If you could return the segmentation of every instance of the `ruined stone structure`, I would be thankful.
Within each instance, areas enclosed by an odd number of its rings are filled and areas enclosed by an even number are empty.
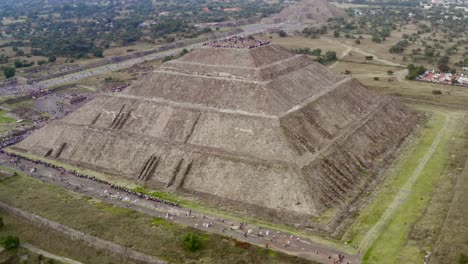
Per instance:
[[[228,205],[233,205],[248,211],[271,216],[276,219],[294,216],[308,217],[319,214],[329,207],[342,206],[352,199],[371,181],[375,171],[390,162],[389,158],[415,127],[419,118],[417,114],[395,100],[375,94],[353,79],[336,75],[326,67],[315,62],[307,56],[293,54],[281,46],[270,44],[250,49],[205,47],[194,50],[181,58],[164,63],[160,68],[145,76],[121,93],[101,95],[64,119],[54,121],[14,147],[18,150],[124,177],[141,184],[166,191],[175,191]]]
[[[346,16],[345,12],[341,9],[325,0],[304,0],[283,9],[280,13],[272,15],[266,18],[262,19],[262,23],[271,24],[287,23],[292,24],[300,24],[304,26],[310,26],[325,22],[330,18],[342,17]]]

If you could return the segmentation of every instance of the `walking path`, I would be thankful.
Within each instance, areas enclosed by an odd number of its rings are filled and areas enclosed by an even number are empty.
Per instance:
[[[228,219],[222,219],[216,216],[170,205],[145,199],[140,196],[112,188],[107,184],[86,178],[78,177],[68,172],[60,171],[50,167],[20,158],[12,158],[1,152],[0,162],[3,166],[7,166],[17,170],[19,169],[29,176],[40,179],[45,182],[60,186],[72,191],[96,198],[117,206],[129,208],[150,215],[162,218],[195,228],[229,237],[263,247],[268,247],[289,254],[324,263],[332,263],[341,255],[345,256],[343,263],[360,263],[360,256],[347,254],[336,249],[331,246],[318,243],[307,238],[295,236],[286,232],[245,223],[241,223]]]
[[[64,263],[73,264],[84,264],[81,262],[75,261],[75,260],[60,256],[47,252],[30,244],[26,243],[25,244],[21,244],[21,247],[38,254],[43,255],[43,256],[48,258],[57,260]]]
[[[374,61],[377,61],[389,66],[400,67],[405,67],[403,65],[389,61],[385,59],[380,58],[375,55],[368,52],[362,50],[356,47],[351,46],[342,42],[337,41],[329,38],[326,38],[324,37],[325,40],[331,43],[340,45],[346,48],[347,48],[346,53],[348,53],[351,51],[353,51],[362,54],[366,56],[372,56]]]
[[[13,216],[19,218],[24,219],[29,222],[42,228],[48,228],[60,233],[63,235],[68,236],[75,240],[77,239],[83,241],[99,250],[105,251],[124,259],[131,259],[137,263],[160,264],[166,264],[168,263],[155,257],[114,243],[80,231],[37,215],[22,210],[8,205],[0,201],[0,209]],[[78,263],[77,261],[72,264]]]
[[[391,203],[387,208],[376,224],[367,232],[363,238],[360,243],[359,248],[364,249],[369,248],[379,235],[392,218],[403,203],[407,201],[408,196],[410,195],[410,191],[413,186],[418,179],[426,165],[432,156],[440,141],[442,137],[445,133],[448,127],[449,120],[448,116],[444,114],[446,119],[445,120],[444,125],[438,133],[429,150],[411,176],[408,180],[400,190]]]

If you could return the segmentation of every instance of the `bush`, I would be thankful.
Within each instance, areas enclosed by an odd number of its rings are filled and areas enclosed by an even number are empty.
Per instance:
[[[442,91],[438,90],[433,90],[432,93],[434,95],[441,95],[442,93]]]
[[[379,77],[374,77],[373,79],[376,81],[380,80],[379,79]]]
[[[3,70],[2,69],[4,75],[7,79],[15,76],[15,73],[16,71],[14,67],[4,67]]]
[[[166,62],[174,59],[175,58],[171,55],[169,56],[165,56],[162,61],[162,62]]]
[[[103,56],[103,50],[99,48],[97,50],[96,48],[93,52],[93,55],[96,57],[102,58]]]
[[[56,56],[53,55],[49,57],[48,60],[50,62],[55,62],[56,60]]]
[[[461,253],[459,259],[458,263],[461,264],[468,264],[468,255]]]
[[[280,37],[286,37],[287,35],[287,34],[284,30],[280,30],[278,34]]]
[[[188,51],[185,47],[179,54],[179,57],[181,57],[188,53]]]
[[[20,243],[19,238],[15,236],[8,235],[6,236],[1,238],[0,245],[6,249],[8,250],[10,249],[14,249],[18,247]]]
[[[422,66],[416,66],[412,64],[411,64],[407,66],[408,72],[408,76],[407,74],[406,79],[413,80],[417,77],[422,74],[426,71],[426,69],[425,67],[421,65]]]
[[[3,218],[4,217],[0,216],[0,230],[4,225]]]
[[[389,75],[393,75],[394,72],[392,70],[388,70],[387,73]]]
[[[203,241],[202,237],[198,235],[191,232],[189,232],[184,236],[182,241],[182,245],[184,249],[189,251],[194,252],[202,248]]]

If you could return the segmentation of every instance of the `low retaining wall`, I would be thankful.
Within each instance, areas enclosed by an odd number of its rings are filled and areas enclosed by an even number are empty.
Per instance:
[[[0,211],[3,211],[15,217],[23,219],[32,224],[41,227],[45,227],[51,229],[69,237],[73,240],[80,240],[89,245],[99,250],[101,250],[121,258],[130,260],[137,263],[166,264],[167,262],[158,259],[154,257],[119,245],[82,232],[53,221],[8,205],[0,201]]]

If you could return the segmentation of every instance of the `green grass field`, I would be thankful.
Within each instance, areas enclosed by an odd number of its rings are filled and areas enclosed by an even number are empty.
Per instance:
[[[0,125],[3,124],[8,124],[15,123],[16,121],[15,119],[8,117],[5,116],[6,112],[4,110],[0,110]]]
[[[428,205],[439,185],[447,181],[447,172],[448,164],[454,162],[450,151],[460,145],[460,139],[457,131],[464,127],[466,116],[461,112],[454,111],[434,110],[433,115],[427,124],[419,140],[411,145],[391,170],[379,190],[346,233],[343,239],[354,245],[360,245],[366,247],[359,250],[365,251],[363,263],[418,263],[422,262],[425,250],[429,249],[427,244],[419,243],[425,239],[412,239],[407,236],[411,233],[415,235],[414,226],[422,220],[421,216],[427,211]],[[378,223],[388,206],[392,204],[396,196],[405,192],[409,193],[405,200],[395,210],[393,215],[379,229],[376,236],[366,236],[367,232]],[[438,134],[443,128],[447,120],[448,126],[434,152],[414,183],[410,185],[406,184],[432,145]],[[428,222],[435,225],[435,215]],[[362,241],[369,238],[376,239],[371,241]]]
[[[17,248],[17,249],[5,251],[0,254],[0,263],[9,264],[24,264],[28,263],[35,264],[44,264],[48,263],[59,264],[63,264],[60,261],[48,258],[36,253],[30,251],[24,248]]]
[[[19,237],[22,244],[27,243],[34,245],[48,252],[56,255],[73,259],[85,263],[126,263],[120,259],[110,256],[91,247],[89,247],[79,241],[73,240],[70,239],[50,230],[34,226],[29,223],[17,218],[5,214],[1,214],[6,225],[0,229],[0,236],[7,235],[14,235]],[[28,258],[29,262],[26,263],[38,263],[38,255],[29,251],[28,255],[33,254]],[[22,249],[19,252],[15,251],[7,254],[15,256],[23,256],[25,249]],[[17,262],[10,262],[13,263],[24,263],[26,262],[20,262],[18,257]],[[43,263],[47,263],[48,259],[45,257]],[[62,263],[56,260],[55,259],[52,263]],[[0,254],[1,259],[2,254]]]

